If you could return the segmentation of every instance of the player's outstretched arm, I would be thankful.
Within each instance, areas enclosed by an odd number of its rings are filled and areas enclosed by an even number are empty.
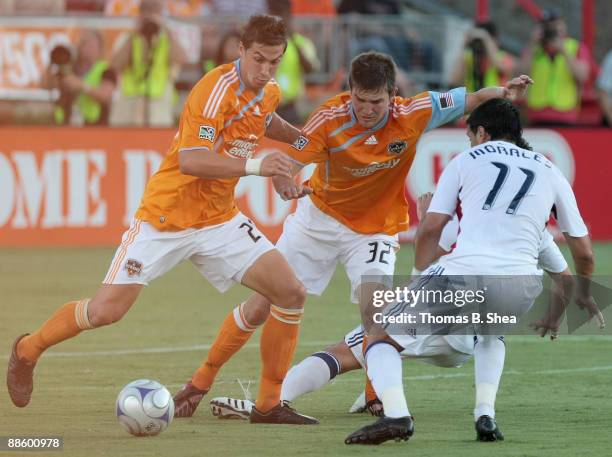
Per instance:
[[[235,177],[239,177],[247,175],[272,176],[282,176],[291,178],[292,161],[285,155],[279,152],[269,154],[263,158],[253,159],[242,159],[226,157],[222,155],[212,152],[207,148],[192,149],[179,151],[179,161],[180,171],[185,174],[205,179],[214,179]]]
[[[513,102],[523,97],[529,85],[535,83],[528,75],[522,75],[508,81],[505,86],[484,88],[474,92],[466,94],[466,99],[465,114],[471,113],[480,104],[490,99],[497,98],[503,98]]]
[[[419,224],[415,241],[415,256],[414,269],[421,271],[428,267],[437,257],[438,247],[440,236],[444,227],[451,218],[448,214],[429,212]]]
[[[581,237],[574,237],[564,232],[565,238],[571,253],[574,262],[576,273],[576,303],[581,309],[586,309],[589,314],[589,319],[595,317],[601,329],[605,327],[605,321],[603,316],[591,294],[591,277],[594,271],[595,266],[591,240],[588,235]]]
[[[292,145],[300,136],[300,130],[285,120],[276,113],[273,113],[271,120],[266,129],[265,136],[271,139]]]

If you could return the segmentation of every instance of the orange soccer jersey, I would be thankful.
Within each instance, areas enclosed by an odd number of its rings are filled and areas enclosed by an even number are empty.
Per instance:
[[[393,235],[408,228],[408,205],[404,193],[404,183],[414,158],[417,143],[423,132],[461,116],[464,112],[465,88],[459,88],[447,93],[425,92],[410,98],[394,97],[392,106],[378,125],[368,129],[359,125],[352,109],[350,93],[344,92],[328,100],[312,115],[302,130],[302,135],[290,149],[290,155],[302,164],[317,163],[314,173],[307,184],[313,188],[312,201],[321,210],[356,232],[365,234],[382,233]]]
[[[258,142],[264,135],[267,125],[280,100],[280,90],[277,83],[272,80],[259,93],[255,93],[245,87],[240,78],[240,62],[236,62],[219,66],[205,75],[192,90],[188,97],[180,120],[179,129],[171,145],[171,149],[158,170],[147,184],[140,207],[136,213],[136,218],[152,223],[160,230],[180,230],[188,228],[199,228],[225,222],[237,214],[234,198],[234,190],[239,178],[213,179],[203,179],[181,173],[178,159],[179,151],[192,149],[209,148],[210,152],[202,151],[203,154],[214,153],[236,158],[250,158]]]

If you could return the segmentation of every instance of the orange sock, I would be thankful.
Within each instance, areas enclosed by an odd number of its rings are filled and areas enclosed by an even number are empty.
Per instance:
[[[191,381],[194,386],[201,390],[205,390],[210,389],[219,370],[250,338],[257,327],[252,326],[245,320],[242,309],[244,303],[235,308],[225,319],[221,326],[220,330],[206,358],[200,367],[194,374]]]
[[[18,355],[30,361],[35,362],[46,349],[67,339],[74,337],[83,330],[93,328],[89,321],[87,311],[89,299],[84,300],[68,302],[61,307],[36,331],[20,340],[17,349]]]
[[[270,316],[264,325],[260,343],[260,349],[262,361],[262,372],[260,386],[255,408],[262,412],[268,411],[279,404],[282,383],[290,366],[298,340],[300,320],[304,309],[285,309],[271,304]]]

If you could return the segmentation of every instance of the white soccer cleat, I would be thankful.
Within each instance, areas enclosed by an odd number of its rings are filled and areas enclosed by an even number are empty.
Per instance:
[[[365,391],[363,391],[358,397],[350,408],[348,412],[352,414],[357,413],[362,413],[366,411],[366,404]]]
[[[227,397],[215,397],[210,402],[211,410],[212,414],[220,419],[237,419],[248,420],[255,403],[246,399],[238,399]]]

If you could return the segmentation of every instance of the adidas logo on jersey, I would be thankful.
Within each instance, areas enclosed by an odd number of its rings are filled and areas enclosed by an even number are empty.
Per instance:
[[[257,116],[261,116],[261,112],[259,106],[257,105],[256,104],[253,110],[253,113]]]
[[[363,143],[366,145],[375,145],[379,143],[374,135],[372,135]]]

